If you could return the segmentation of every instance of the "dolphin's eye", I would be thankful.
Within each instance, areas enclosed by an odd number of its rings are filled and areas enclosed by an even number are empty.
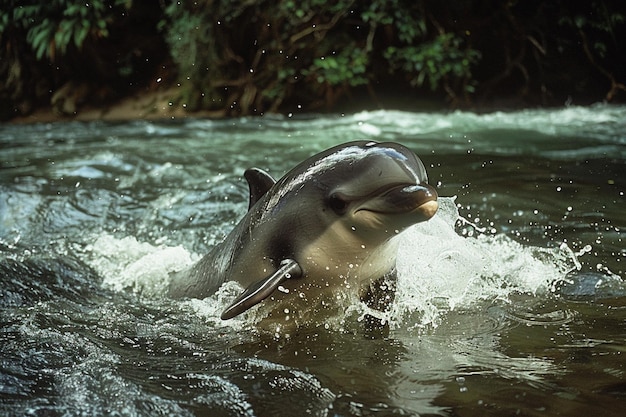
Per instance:
[[[345,213],[348,206],[348,202],[339,195],[337,194],[332,194],[329,198],[329,205],[332,210],[336,213],[341,215]]]

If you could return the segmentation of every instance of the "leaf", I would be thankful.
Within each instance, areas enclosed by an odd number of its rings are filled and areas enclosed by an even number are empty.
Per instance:
[[[81,48],[83,44],[83,43],[87,36],[89,32],[89,28],[84,26],[83,25],[80,29],[75,32],[74,37],[74,43],[77,48]]]
[[[37,59],[40,60],[48,51],[48,56],[51,56],[48,49],[53,37],[52,33],[53,29],[51,22],[46,19],[41,23],[43,24],[31,28],[27,34],[27,40],[35,50]]]
[[[63,13],[64,16],[71,17],[78,15],[80,11],[81,6],[78,4],[71,4],[66,7],[66,8]]]

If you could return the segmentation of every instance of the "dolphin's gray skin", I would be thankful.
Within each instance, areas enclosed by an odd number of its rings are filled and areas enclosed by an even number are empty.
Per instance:
[[[170,283],[169,296],[202,298],[213,294],[225,281],[234,280],[247,288],[222,314],[222,319],[229,319],[245,311],[269,296],[291,302],[323,303],[345,293],[368,298],[369,306],[382,309],[388,296],[380,296],[376,289],[391,288],[382,279],[395,273],[397,235],[411,225],[430,219],[437,210],[437,193],[427,182],[427,175],[423,164],[413,152],[400,144],[359,141],[333,147],[302,162],[276,182],[266,172],[252,168],[244,173],[250,187],[250,210],[221,244],[217,246],[189,270],[178,274]]]

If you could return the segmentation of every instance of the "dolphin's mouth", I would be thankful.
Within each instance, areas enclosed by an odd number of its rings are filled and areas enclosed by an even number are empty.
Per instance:
[[[438,195],[435,188],[428,184],[425,183],[421,184],[408,184],[395,185],[380,192],[364,201],[355,211],[356,212],[363,210],[381,214],[397,214],[410,213],[415,211],[421,213],[428,219],[434,215],[438,207],[437,201]]]

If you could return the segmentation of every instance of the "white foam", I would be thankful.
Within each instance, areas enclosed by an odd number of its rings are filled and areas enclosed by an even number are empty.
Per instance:
[[[186,269],[199,259],[201,255],[194,254],[179,246],[153,245],[149,243],[139,241],[134,237],[125,237],[120,239],[108,234],[101,234],[86,251],[88,263],[103,277],[103,286],[117,292],[130,292],[151,298],[165,297],[171,278],[171,273]],[[227,326],[236,330],[240,330],[247,327],[254,321],[249,314],[243,314],[233,319],[226,321],[220,319],[221,313],[243,289],[238,283],[232,281],[224,283],[216,293],[204,299],[190,299],[180,300],[177,304],[180,309],[200,317],[207,322],[219,326]]]
[[[204,299],[189,299],[184,301],[184,306],[190,309],[193,313],[202,318],[207,322],[222,326],[226,325],[236,330],[240,330],[247,327],[251,321],[249,311],[227,321],[221,320],[220,316],[222,312],[243,289],[239,284],[233,281],[227,281],[220,287],[216,293]]]
[[[479,301],[493,299],[507,299],[513,293],[542,293],[548,290],[553,282],[561,278],[570,270],[576,267],[576,261],[571,250],[565,246],[553,249],[525,246],[501,234],[476,234],[472,237],[463,237],[456,232],[455,225],[460,218],[453,198],[439,198],[440,207],[436,216],[428,222],[417,225],[403,233],[398,256],[398,293],[392,314],[397,324],[401,324],[403,317],[411,316],[413,320],[419,320],[418,325],[436,325],[443,311],[463,307],[470,307]],[[422,318],[414,318],[416,312]]]
[[[194,263],[196,257],[182,247],[154,246],[148,243],[138,241],[133,236],[119,239],[107,234],[98,237],[88,250],[90,254],[90,263],[103,278],[103,285],[115,291],[131,291],[149,296],[164,295],[169,284],[170,273],[182,270]]]

